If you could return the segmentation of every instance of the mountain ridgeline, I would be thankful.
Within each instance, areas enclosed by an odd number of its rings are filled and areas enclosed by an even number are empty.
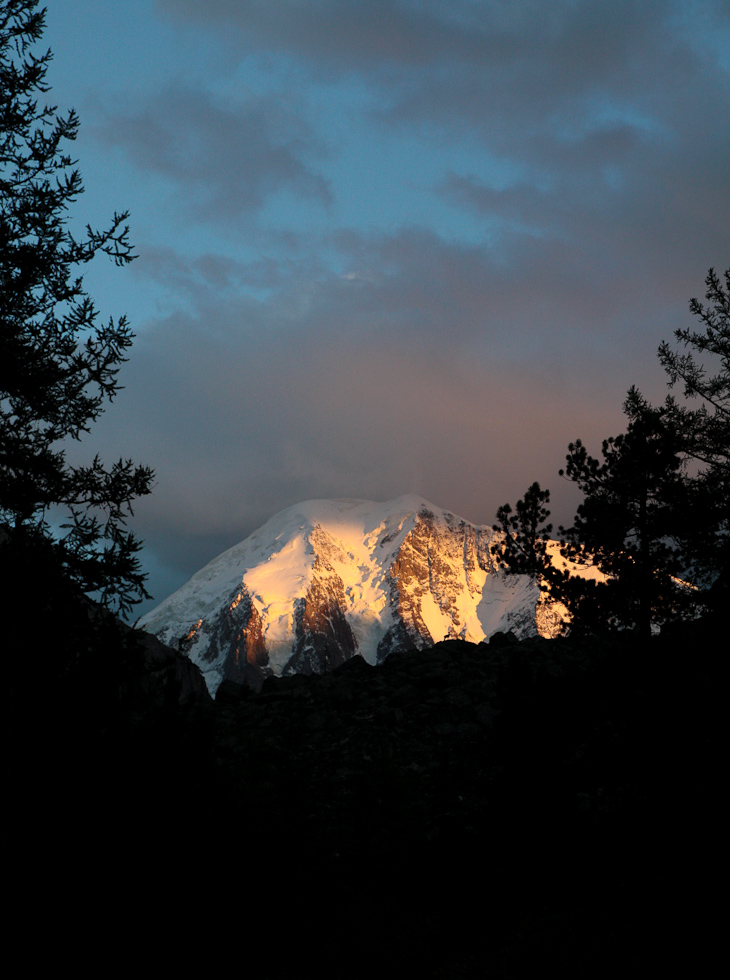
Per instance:
[[[189,582],[141,620],[141,626],[167,644],[186,652],[200,667],[213,694],[225,678],[259,688],[267,676],[328,672],[358,654],[371,664],[381,663],[394,651],[421,650],[447,637],[478,642],[499,631],[509,631],[520,637],[556,635],[560,624],[558,615],[541,600],[538,585],[525,576],[508,577],[499,572],[489,549],[496,535],[491,527],[474,525],[416,496],[408,495],[383,503],[346,499],[308,501],[285,510],[198,572]]]

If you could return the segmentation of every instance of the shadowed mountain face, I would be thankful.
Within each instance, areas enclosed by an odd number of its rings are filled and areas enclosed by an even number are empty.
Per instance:
[[[183,650],[200,666],[213,693],[224,678],[259,687],[268,675],[325,673],[358,654],[371,664],[384,661],[394,650],[421,650],[446,637],[478,642],[498,631],[511,631],[519,637],[553,634],[554,626],[539,601],[539,588],[525,577],[506,577],[496,570],[490,549],[495,533],[489,526],[476,526],[417,497],[407,496],[383,503],[354,500],[311,500],[279,513],[240,544],[218,557],[140,622],[142,626],[168,644]]]
[[[284,667],[284,673],[320,673],[341,665],[357,652],[357,642],[347,618],[347,600],[343,580],[337,573],[327,556],[333,549],[328,537],[318,525],[312,533],[311,538],[317,550],[312,572],[312,581],[303,599],[298,600],[295,618],[296,633],[293,654]]]
[[[225,678],[241,683],[248,683],[258,686],[268,664],[268,655],[264,640],[261,618],[245,584],[241,583],[222,604],[215,614],[205,619],[201,618],[194,622],[184,635],[177,637],[176,647],[188,655],[201,651],[198,657],[192,656],[205,670],[206,665],[225,663]]]

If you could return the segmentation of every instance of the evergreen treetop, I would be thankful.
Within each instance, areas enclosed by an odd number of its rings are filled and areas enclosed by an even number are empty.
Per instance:
[[[677,352],[664,342],[659,349],[660,360],[668,374],[670,387],[682,383],[686,404],[669,395],[662,408],[653,407],[632,386],[623,407],[629,422],[625,433],[603,441],[601,460],[591,456],[580,439],[569,445],[565,469],[558,472],[577,485],[584,497],[569,528],[559,527],[562,557],[575,565],[599,569],[602,579],[592,581],[555,567],[548,549],[549,492],[533,483],[515,510],[504,504],[496,514],[505,537],[491,550],[508,573],[532,575],[551,596],[569,609],[569,629],[595,632],[615,628],[633,628],[649,636],[652,627],[725,606],[730,576],[730,269],[725,272],[725,286],[711,268],[706,279],[708,305],[690,300],[690,312],[701,320],[705,332],[683,329],[674,335],[687,352]]]
[[[81,590],[125,611],[146,592],[137,554],[141,545],[124,527],[133,499],[151,491],[153,471],[123,458],[107,468],[97,455],[89,465],[73,466],[67,461],[64,442],[81,439],[119,390],[118,371],[134,338],[125,317],[103,321],[84,287],[81,269],[101,252],[123,267],[134,259],[125,212],[115,213],[108,227],[100,231],[87,226],[81,238],[69,229],[69,211],[85,188],[67,147],[76,138],[79,122],[73,109],[61,116],[56,107],[40,101],[49,90],[45,80],[52,53],[35,54],[32,49],[42,36],[45,17],[36,0],[1,0],[0,5],[0,521],[6,546],[13,542],[23,549],[44,544],[47,559],[58,562]],[[63,533],[52,533],[51,520]]]

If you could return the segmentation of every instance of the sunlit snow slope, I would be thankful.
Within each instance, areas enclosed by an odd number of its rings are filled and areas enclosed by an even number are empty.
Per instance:
[[[517,636],[552,633],[554,622],[539,602],[539,589],[524,576],[507,577],[496,570],[489,549],[494,533],[490,527],[474,525],[412,494],[383,503],[348,499],[307,501],[280,512],[238,545],[225,552],[193,576],[189,582],[141,620],[141,626],[166,643],[184,650],[202,669],[212,694],[225,677],[259,686],[266,675],[324,671],[358,654],[374,665],[396,649],[421,649],[449,635],[477,642],[500,630],[512,630]]]

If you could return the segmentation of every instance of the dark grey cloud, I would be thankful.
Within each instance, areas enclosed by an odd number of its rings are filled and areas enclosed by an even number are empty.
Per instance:
[[[387,235],[344,230],[322,236],[303,236],[298,253],[241,262],[213,255],[184,256],[171,248],[144,250],[142,263],[133,267],[133,274],[154,277],[214,333],[221,311],[234,310],[245,335],[263,330],[288,338],[315,336],[322,345],[346,338],[375,345],[399,341],[440,354],[476,344],[496,354],[528,360],[547,333],[555,350],[567,343],[574,347],[600,342],[607,350],[624,348],[629,330],[621,316],[627,301],[600,264],[606,253],[599,226],[592,239],[570,240],[566,218],[566,235],[551,238],[505,229],[494,247],[448,241],[425,228],[405,228]],[[642,311],[654,308],[647,334],[659,331],[665,306],[676,305],[673,294],[662,300],[664,284],[640,280],[642,269],[636,269],[636,300]],[[686,291],[696,284],[689,270],[675,286],[683,311]],[[318,258],[322,252],[337,253],[339,273]],[[242,298],[242,287],[261,287],[261,301]]]
[[[306,4],[293,0],[232,0],[158,0],[159,8],[170,15],[221,27],[236,45],[245,50],[281,50],[312,60],[320,72],[349,73],[354,71],[371,72],[383,66],[432,64],[446,57],[479,61],[487,51],[497,58],[505,58],[505,32],[493,27],[501,18],[491,16],[485,6],[464,2],[413,3],[406,0],[310,0]]]
[[[724,253],[717,249],[706,263],[705,251],[684,268],[661,268],[661,253],[651,261],[636,262],[638,247],[618,241],[619,230],[596,220],[591,233],[577,233],[566,207],[565,233],[530,234],[505,228],[493,246],[463,245],[422,229],[403,229],[391,235],[366,236],[347,231],[336,238],[351,271],[347,276],[313,285],[308,294],[306,328],[322,331],[324,324],[335,324],[334,330],[366,334],[375,343],[393,336],[442,352],[477,345],[488,356],[513,357],[525,363],[600,349],[609,356],[621,357],[623,352],[643,347],[645,357],[653,357],[654,347],[685,315],[687,298],[704,278],[705,268]],[[606,271],[609,262],[620,279]],[[627,255],[617,254],[624,243]]]
[[[231,222],[260,209],[272,193],[284,189],[327,205],[331,198],[327,181],[306,162],[307,157],[315,157],[323,152],[322,147],[298,113],[286,108],[282,101],[269,97],[250,97],[238,103],[220,100],[204,89],[170,85],[149,102],[107,108],[105,122],[94,129],[95,135],[105,145],[122,147],[138,167],[167,179],[177,190],[187,213],[201,220]]]
[[[438,138],[470,135],[499,155],[519,163],[535,179],[551,177],[566,164],[571,173],[596,173],[596,166],[603,166],[602,152],[623,155],[632,145],[643,144],[658,148],[663,138],[666,147],[689,132],[720,125],[716,111],[730,95],[729,78],[710,55],[704,60],[677,36],[652,5],[603,5],[615,20],[615,30],[607,36],[585,15],[592,5],[570,5],[581,23],[552,40],[538,32],[514,51],[511,61],[477,68],[468,64],[405,76],[402,86],[380,113],[384,123],[434,128]],[[635,16],[636,11],[645,11],[641,20]]]
[[[437,144],[447,139],[476,141],[511,168],[525,186],[533,188],[526,231],[542,233],[546,222],[572,212],[574,230],[613,212],[643,214],[644,240],[659,221],[644,221],[650,209],[657,217],[675,195],[680,205],[688,185],[696,202],[688,223],[701,222],[694,237],[709,252],[723,244],[711,216],[728,206],[730,161],[730,73],[712,36],[730,36],[721,4],[658,1],[637,4],[632,0],[510,4],[447,0],[414,3],[407,0],[315,0],[311,3],[160,0],[160,5],[170,16],[219,25],[241,56],[255,51],[296,56],[313,76],[329,70],[335,79],[355,72],[378,91],[370,110],[390,133],[404,127]],[[534,204],[539,196],[546,206],[536,227]],[[486,187],[495,189],[493,176],[485,174]],[[457,178],[480,177],[463,171]],[[670,229],[660,228],[660,242]]]
[[[656,42],[657,29],[671,16],[673,4],[658,0],[637,4],[627,0],[586,0],[578,5],[568,0],[511,3],[476,3],[471,0],[314,0],[304,3],[293,0],[158,0],[158,7],[170,16],[219,26],[242,51],[284,51],[340,73],[378,74],[384,66],[409,69],[440,69],[444,64],[489,72],[503,67],[512,72],[516,62],[528,67],[533,78],[544,72],[546,65],[563,64],[563,70],[550,88],[573,87],[585,78],[607,75],[647,42]]]
[[[146,540],[156,542],[157,557],[190,576],[200,562],[200,538],[211,540],[210,560],[223,541],[233,544],[278,509],[308,497],[357,496],[385,499],[413,489],[476,520],[491,521],[496,504],[522,493],[526,457],[536,478],[557,483],[556,472],[570,438],[608,434],[587,418],[576,431],[576,404],[590,378],[593,404],[617,414],[615,390],[601,390],[602,364],[571,380],[552,366],[527,365],[497,354],[467,360],[450,350],[447,336],[438,350],[414,344],[398,334],[372,344],[366,332],[336,337],[332,322],[322,330],[281,331],[270,311],[243,306],[208,308],[217,325],[212,334],[204,317],[174,316],[144,332],[124,373],[125,390],[97,428],[94,444],[109,456],[134,448],[134,457],[152,461],[157,471],[156,494],[138,504],[135,527]]]
[[[184,255],[169,245],[162,246],[143,241],[138,248],[141,261],[132,267],[132,275],[139,280],[153,282],[158,289],[167,293],[168,301],[177,309],[191,304],[197,309],[209,302],[212,293],[219,296],[236,295],[244,291],[263,293],[279,293],[301,289],[303,283],[314,283],[331,274],[318,251],[311,235],[268,234],[262,229],[256,229],[260,252],[247,262],[214,252],[202,252],[196,255]]]
[[[255,301],[237,288],[246,265],[164,254],[161,271],[174,266],[181,289],[188,278],[189,309],[144,326],[124,370],[125,390],[95,430],[94,444],[106,459],[126,455],[151,463],[157,471],[156,494],[138,503],[135,527],[154,555],[157,600],[226,547],[237,542],[277,510],[310,497],[353,496],[386,499],[413,490],[478,522],[491,522],[498,504],[518,498],[534,478],[553,490],[556,520],[568,521],[575,505],[574,489],[556,476],[569,442],[580,436],[597,453],[601,439],[622,430],[621,402],[629,385],[636,382],[654,401],[663,398],[666,386],[654,352],[675,326],[688,324],[686,300],[701,291],[704,270],[685,291],[679,306],[665,296],[663,281],[644,283],[631,302],[588,261],[580,278],[579,257],[536,244],[523,263],[498,263],[484,251],[448,243],[430,233],[414,230],[370,238],[342,232],[337,241],[350,270],[343,275],[322,272],[315,281],[282,276],[268,298]]]
[[[651,0],[637,5],[633,0],[601,0],[507,3],[476,3],[471,0],[436,0],[427,3],[408,0],[250,0],[158,0],[158,6],[170,16],[219,27],[241,55],[253,52],[285,53],[302,59],[314,73],[360,74],[377,84],[402,85],[402,90],[392,95],[395,102],[427,116],[453,120],[459,117],[487,120],[503,119],[512,131],[516,122],[570,122],[570,113],[581,110],[581,99],[593,99],[610,92],[616,97],[635,97],[640,87],[648,96],[691,68],[691,48],[678,13],[689,10],[712,26],[725,17],[719,3],[692,4]]]
[[[184,254],[171,243],[144,248],[131,273],[166,286],[170,315],[144,325],[124,377],[127,388],[98,430],[112,457],[121,451],[157,467],[158,492],[138,505],[139,527],[170,582],[187,575],[283,507],[315,495],[385,498],[413,490],[475,521],[491,522],[498,504],[516,499],[535,478],[554,491],[556,523],[571,518],[575,490],[556,476],[569,442],[580,436],[597,453],[601,439],[622,430],[621,401],[632,383],[656,402],[667,392],[655,348],[690,320],[687,299],[700,294],[707,268],[730,265],[730,79],[716,49],[685,27],[701,10],[707,32],[725,13],[719,4],[590,0],[586,2],[483,3],[466,0],[290,0],[157,0],[168,16],[219,28],[237,55],[297,64],[292,74],[332,82],[355,77],[373,94],[366,109],[384,134],[416,133],[423,153],[453,142],[465,155],[433,188],[433,203],[471,221],[469,234],[450,238],[435,224],[384,230],[343,227],[283,233],[256,225],[254,259],[219,255],[208,241],[197,254]],[[173,185],[198,218],[224,223],[254,213],[280,188],[327,205],[332,195],[315,167],[329,122],[310,106],[271,97],[224,104],[189,84],[178,91],[168,88],[154,106],[128,108],[111,116],[103,137]],[[507,165],[498,178],[473,147]]]

